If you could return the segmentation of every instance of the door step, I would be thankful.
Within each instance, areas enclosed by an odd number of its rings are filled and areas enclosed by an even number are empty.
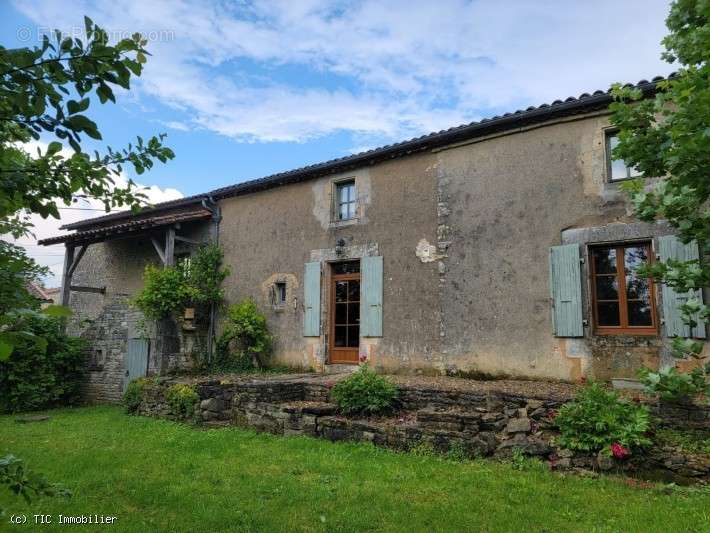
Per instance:
[[[358,364],[339,364],[326,364],[324,372],[326,374],[339,374],[352,373],[358,370],[359,366]]]

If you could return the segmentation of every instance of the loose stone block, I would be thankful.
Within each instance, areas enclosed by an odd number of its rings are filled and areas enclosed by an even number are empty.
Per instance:
[[[526,418],[514,418],[509,420],[507,424],[505,429],[506,433],[525,433],[530,432],[531,428],[531,423],[530,419]]]
[[[212,397],[201,401],[200,406],[201,409],[214,412],[218,412],[224,410],[224,403],[219,399],[215,397]]]

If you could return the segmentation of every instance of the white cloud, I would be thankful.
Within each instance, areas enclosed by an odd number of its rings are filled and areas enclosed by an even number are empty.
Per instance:
[[[168,30],[174,39],[158,39],[148,45],[153,54],[138,88],[179,110],[186,118],[175,125],[203,127],[240,141],[301,141],[343,130],[390,141],[462,123],[499,110],[537,104],[599,88],[606,89],[614,81],[635,81],[672,70],[658,58],[669,1],[661,0],[599,0],[591,3],[560,0],[527,1],[459,0],[364,0],[357,2],[314,0],[259,0],[251,2],[150,1],[33,0],[15,4],[25,14],[41,26],[73,27],[84,13],[111,30],[139,30],[147,34]],[[285,65],[304,74],[279,83],[270,81],[270,73]],[[252,69],[239,68],[238,59],[251,61]],[[312,85],[319,74],[329,77],[327,83]]]
[[[186,124],[182,122],[178,121],[163,121],[162,124],[172,129],[180,131],[189,131],[190,127]]]
[[[70,233],[59,229],[60,226],[99,216],[106,214],[102,203],[94,199],[80,199],[70,206],[65,206],[62,201],[58,204],[60,208],[60,219],[50,218],[45,219],[38,215],[31,215],[30,220],[34,226],[32,230],[34,236],[24,237],[13,242],[22,246],[26,249],[29,256],[35,259],[38,264],[49,267],[51,275],[44,281],[47,286],[57,286],[61,284],[64,255],[64,245],[41,246],[37,244],[37,240]],[[146,201],[151,204],[182,198],[183,194],[175,188],[162,189],[156,185],[148,186],[140,184],[135,184],[147,197]],[[44,152],[46,148],[46,143],[34,141],[26,144],[26,150],[31,154],[36,154],[37,146]],[[128,181],[124,173],[114,179],[116,187],[125,187]],[[72,154],[71,150],[66,149],[59,153],[66,157]]]

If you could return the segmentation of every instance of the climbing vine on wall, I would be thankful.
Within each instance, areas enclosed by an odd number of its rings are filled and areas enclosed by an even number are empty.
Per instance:
[[[229,270],[222,265],[223,253],[217,244],[209,244],[199,248],[189,261],[181,261],[175,266],[160,268],[153,265],[147,265],[144,274],[144,288],[133,298],[133,303],[149,319],[157,320],[176,315],[185,307],[194,307],[204,311],[214,304],[220,305],[224,296],[221,284],[229,274]]]

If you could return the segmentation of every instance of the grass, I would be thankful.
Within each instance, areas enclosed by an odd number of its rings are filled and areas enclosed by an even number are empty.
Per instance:
[[[616,479],[590,479],[549,473],[539,464],[521,468],[487,461],[457,462],[424,455],[400,454],[362,444],[333,443],[309,438],[281,438],[233,428],[203,431],[166,421],[128,416],[118,408],[106,406],[50,411],[51,421],[17,424],[12,416],[0,416],[0,455],[11,452],[54,481],[60,481],[75,493],[71,499],[41,498],[28,505],[0,489],[0,505],[9,515],[0,520],[0,530],[33,531],[37,526],[9,526],[8,517],[11,513],[67,515],[105,514],[119,517],[113,526],[73,526],[71,530],[216,532],[221,531],[550,531],[710,531],[710,493],[706,491],[683,493],[633,488]],[[55,525],[41,527],[42,532],[64,527]]]

